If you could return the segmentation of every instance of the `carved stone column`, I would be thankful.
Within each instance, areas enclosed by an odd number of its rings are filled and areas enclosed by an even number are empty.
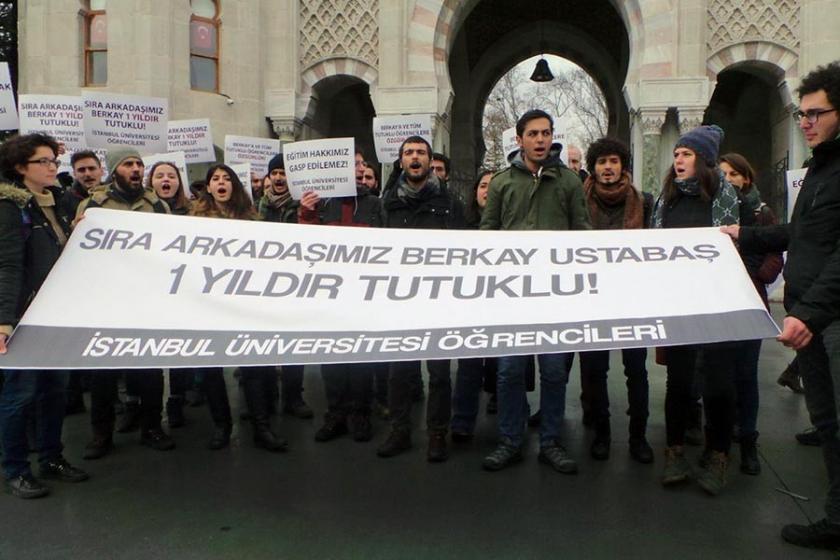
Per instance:
[[[272,117],[270,120],[274,131],[277,135],[281,144],[297,141],[301,134],[302,121],[298,119],[285,117],[281,118]]]
[[[678,108],[679,128],[680,136],[691,130],[701,125],[704,118],[705,108]]]
[[[638,115],[639,122],[642,128],[643,138],[643,150],[642,187],[645,192],[649,192],[656,196],[661,191],[661,179],[659,171],[661,131],[666,119],[666,109],[640,109]]]

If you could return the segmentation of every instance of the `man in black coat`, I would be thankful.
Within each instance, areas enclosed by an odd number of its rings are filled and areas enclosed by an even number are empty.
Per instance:
[[[759,228],[728,226],[721,229],[739,242],[744,251],[788,251],[788,259],[784,269],[786,316],[778,340],[797,351],[805,388],[806,402],[812,422],[819,434],[829,478],[829,487],[825,505],[826,518],[810,525],[786,525],[782,531],[782,539],[802,547],[840,548],[840,439],[838,435],[838,403],[840,399],[840,113],[840,60],[812,71],[804,77],[798,90],[800,98],[799,109],[794,115],[813,155],[789,224]]]
[[[405,140],[399,150],[401,172],[394,183],[383,195],[383,227],[429,229],[460,229],[464,227],[464,208],[443,182],[431,171],[431,146],[423,138],[415,136]],[[419,374],[421,365],[420,361],[391,362],[388,388],[392,430],[385,442],[378,449],[378,455],[382,457],[395,456],[411,447],[411,421],[410,417],[414,384],[412,380]],[[441,462],[448,458],[446,437],[451,415],[451,384],[449,360],[429,360],[426,365],[429,372],[429,392],[427,404],[427,427],[429,434],[429,441],[427,457],[430,462]]]

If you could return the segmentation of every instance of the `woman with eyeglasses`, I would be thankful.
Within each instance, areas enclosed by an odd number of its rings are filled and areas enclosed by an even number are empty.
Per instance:
[[[6,352],[9,335],[58,259],[70,233],[70,221],[57,210],[56,201],[61,192],[55,185],[58,163],[59,145],[53,138],[43,134],[30,134],[12,138],[0,146],[0,171],[7,181],[0,183],[0,355]],[[0,395],[0,431],[3,449],[2,464],[8,491],[14,496],[25,499],[42,497],[49,493],[49,489],[33,476],[29,461],[26,428],[30,415],[36,414],[37,440],[40,467],[39,478],[49,478],[67,482],[81,482],[88,478],[87,473],[70,465],[62,455],[61,435],[65,409],[65,395],[69,372],[58,370],[3,370],[4,383]]]

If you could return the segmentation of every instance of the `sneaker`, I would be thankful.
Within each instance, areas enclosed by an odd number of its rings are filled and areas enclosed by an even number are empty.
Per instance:
[[[358,414],[353,414],[349,419],[350,431],[355,442],[367,442],[372,439],[373,431],[370,415],[369,413],[360,413]]]
[[[89,479],[89,475],[84,471],[69,464],[63,457],[62,457],[40,464],[40,477],[44,479],[53,479],[65,482],[81,482]]]
[[[109,435],[105,436],[94,436],[93,440],[86,445],[84,450],[83,459],[88,460],[94,460],[102,458],[111,452],[114,446],[112,437]]]
[[[325,420],[324,424],[316,433],[314,437],[315,441],[320,442],[327,442],[348,433],[348,428],[346,419],[344,417],[330,413],[325,414]]]
[[[283,412],[301,419],[309,419],[314,417],[314,413],[307,403],[301,399],[298,401],[285,404],[283,408]]]
[[[803,445],[810,446],[821,446],[821,441],[818,433],[816,427],[811,427],[796,434],[795,437],[798,442]]]
[[[446,432],[438,431],[430,432],[427,453],[427,458],[428,462],[445,462],[449,457],[449,453],[446,440]]]
[[[538,458],[540,462],[550,465],[555,471],[565,474],[576,474],[578,470],[577,464],[570,456],[563,446],[556,442],[554,444],[541,447]]]
[[[644,437],[636,437],[629,440],[629,449],[631,457],[636,461],[643,464],[651,464],[654,460],[654,454],[652,448]]]
[[[663,485],[670,485],[680,483],[685,481],[691,476],[691,468],[684,454],[684,448],[681,446],[665,447],[665,465],[663,470],[662,481]]]
[[[175,449],[175,444],[171,437],[158,428],[158,429],[147,430],[142,432],[140,443],[143,445],[159,451],[165,451]]]
[[[721,492],[726,485],[727,481],[726,477],[728,466],[728,457],[724,452],[712,451],[709,455],[706,466],[697,477],[697,481],[701,488],[711,495],[716,496]]]
[[[385,458],[393,457],[411,448],[412,446],[410,432],[402,430],[392,430],[385,441],[377,448],[377,456]]]
[[[506,440],[502,440],[497,446],[495,450],[485,457],[482,464],[483,468],[488,471],[498,471],[521,461],[523,457],[521,447],[517,446]]]
[[[781,536],[786,542],[803,547],[814,548],[835,549],[840,548],[840,524],[831,523],[826,519],[822,519],[810,525],[805,525],[791,524],[784,526],[781,532]]]
[[[23,499],[33,499],[42,497],[49,494],[49,488],[40,484],[31,474],[18,476],[18,477],[6,480],[6,487],[8,492],[14,496]]]

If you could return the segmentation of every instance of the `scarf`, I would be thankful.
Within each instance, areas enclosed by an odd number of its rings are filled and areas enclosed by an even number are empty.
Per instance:
[[[268,206],[275,209],[279,209],[288,203],[292,198],[288,188],[281,193],[276,192],[273,187],[270,187],[264,191],[264,200]]]
[[[639,229],[644,227],[644,207],[642,197],[632,185],[632,179],[629,173],[624,171],[617,183],[610,185],[601,184],[595,180],[594,175],[590,175],[584,182],[584,192],[587,202],[591,219],[596,229],[608,229],[610,220],[604,211],[604,207],[609,208],[623,206],[623,229]]]
[[[712,223],[714,227],[737,224],[739,223],[739,200],[735,189],[725,178],[723,173],[719,171],[719,186],[713,198],[711,207]],[[694,177],[683,181],[675,180],[674,184],[684,196],[700,196],[700,186],[698,178]],[[660,194],[655,206],[652,224],[654,228],[662,228],[664,219],[664,202]]]
[[[751,185],[748,190],[742,190],[741,193],[743,196],[748,208],[754,212],[758,212],[762,205],[762,201],[760,197],[760,193],[756,187]]]
[[[426,197],[433,196],[438,193],[440,189],[440,185],[436,176],[430,172],[426,179],[426,181],[420,189],[416,189],[409,185],[405,177],[404,171],[400,176],[397,183],[397,197],[405,202],[415,201]]]

